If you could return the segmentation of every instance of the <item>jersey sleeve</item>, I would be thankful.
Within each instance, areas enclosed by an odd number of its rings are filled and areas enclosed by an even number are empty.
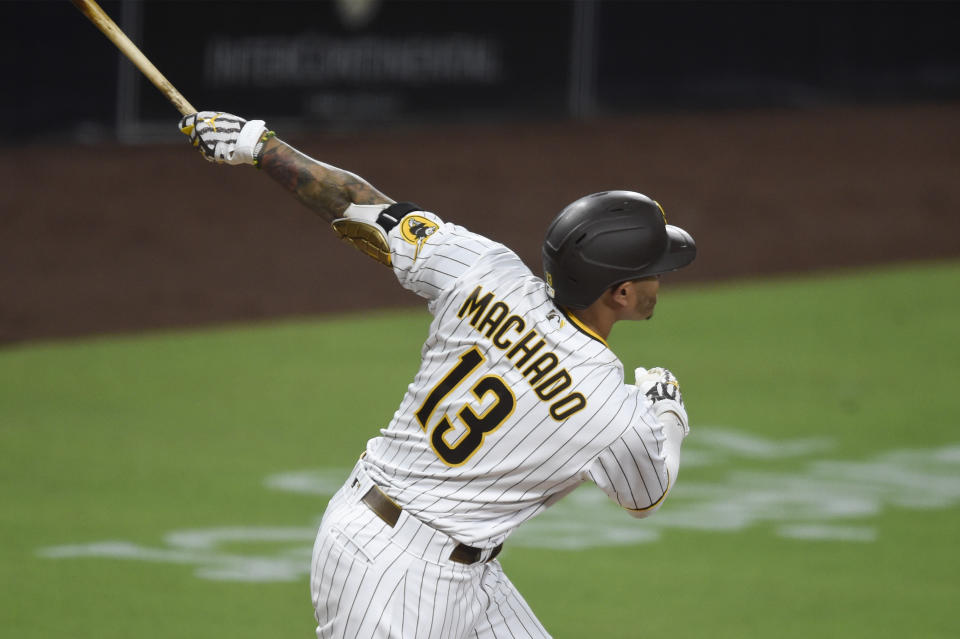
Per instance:
[[[598,485],[606,494],[629,512],[632,516],[640,518],[648,516],[659,508],[676,478],[679,465],[679,442],[682,438],[682,427],[673,432],[674,424],[661,422],[644,405],[639,415],[634,417],[626,430],[612,444],[605,448],[585,471],[584,476]],[[635,401],[645,404],[630,388]]]
[[[482,256],[501,245],[457,225],[445,222],[433,213],[422,211],[407,213],[388,234],[391,251],[392,267],[398,280],[403,287],[429,300],[433,300],[450,287],[461,275],[474,266]]]

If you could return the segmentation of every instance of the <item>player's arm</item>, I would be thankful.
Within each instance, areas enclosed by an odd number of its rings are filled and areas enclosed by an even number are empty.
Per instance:
[[[631,391],[635,398],[649,404],[649,410],[616,441],[601,453],[584,474],[632,515],[639,518],[646,517],[658,510],[676,481],[678,476],[682,441],[689,432],[688,420],[676,379],[669,371],[660,368],[648,370],[637,368],[637,390]]]
[[[208,161],[230,165],[248,164],[258,167],[295,196],[303,204],[329,222],[341,217],[351,204],[363,205],[390,204],[394,202],[357,175],[311,158],[274,136],[262,120],[247,120],[227,113],[207,111],[185,116],[180,122],[180,129]]]
[[[408,205],[398,205],[365,180],[350,172],[311,158],[274,136],[262,120],[248,120],[224,112],[203,111],[181,118],[180,129],[208,161],[232,165],[249,164],[259,168],[296,197],[303,204],[331,225],[338,236],[362,252],[388,266],[393,265],[388,234],[405,212],[412,208]]]
[[[598,456],[585,472],[585,478],[592,481],[631,515],[638,518],[650,516],[660,508],[676,481],[679,469],[681,444],[683,437],[683,430],[678,419],[666,418],[653,424],[641,423],[623,433],[621,437]]]
[[[395,202],[383,194],[365,180],[352,173],[309,157],[275,137],[268,137],[255,155],[256,166],[297,197],[299,201],[332,225],[337,235],[360,251],[387,266],[392,266],[392,252],[387,234],[398,222],[406,208],[402,205],[386,208]]]
[[[428,299],[434,299],[485,253],[492,248],[494,243],[452,225],[444,225],[440,218],[409,202],[395,202],[357,175],[309,157],[274,136],[261,120],[248,120],[222,112],[203,111],[183,117],[179,128],[208,161],[232,165],[245,164],[256,166],[294,195],[302,203],[330,224],[339,237],[370,257],[393,269],[402,286]],[[440,263],[440,268],[428,268],[427,263]]]
[[[393,200],[384,195],[365,180],[352,173],[311,158],[276,137],[268,137],[257,160],[259,168],[288,191],[295,195],[298,200],[325,220],[331,222],[341,217],[351,204],[363,205],[392,204]]]

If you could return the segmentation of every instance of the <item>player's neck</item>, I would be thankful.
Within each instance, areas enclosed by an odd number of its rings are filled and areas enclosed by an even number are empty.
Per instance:
[[[595,304],[585,309],[572,310],[568,310],[568,313],[574,316],[578,320],[587,328],[601,338],[605,344],[612,329],[612,327],[616,319],[613,313],[604,306]]]

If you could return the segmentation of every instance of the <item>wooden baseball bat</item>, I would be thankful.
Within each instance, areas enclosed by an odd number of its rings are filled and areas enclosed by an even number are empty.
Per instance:
[[[118,48],[164,95],[179,111],[183,116],[198,112],[162,74],[112,20],[94,0],[71,0],[74,5],[103,33],[115,44]]]

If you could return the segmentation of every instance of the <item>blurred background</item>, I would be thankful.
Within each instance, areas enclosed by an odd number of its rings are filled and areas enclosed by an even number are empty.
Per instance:
[[[314,157],[353,170],[397,200],[410,200],[510,245],[537,271],[543,228],[562,205],[586,193],[617,187],[642,191],[663,202],[671,222],[691,229],[702,249],[696,266],[675,277],[680,282],[958,255],[960,195],[960,49],[956,37],[955,2],[726,2],[310,0],[255,2],[105,1],[101,5],[194,106],[264,119],[283,138]],[[0,43],[5,97],[0,107],[4,130],[0,158],[0,342],[232,321],[360,308],[419,304],[373,264],[357,258],[280,189],[246,168],[208,166],[185,145],[176,127],[179,115],[93,25],[65,1],[0,2],[8,35]]]
[[[698,258],[690,267],[664,277],[655,322],[617,324],[609,342],[628,372],[636,365],[668,365],[682,381],[693,430],[684,447],[681,478],[662,512],[640,523],[626,516],[596,488],[580,489],[512,535],[499,560],[554,637],[807,637],[956,639],[960,635],[957,533],[960,529],[960,444],[956,436],[960,246],[960,69],[956,2],[429,2],[370,0],[240,2],[125,0],[102,5],[194,106],[260,119],[304,153],[362,175],[395,200],[408,200],[511,246],[536,273],[544,230],[559,209],[584,194],[613,188],[646,192],[698,240]],[[323,507],[370,436],[389,418],[416,368],[429,317],[422,300],[400,288],[389,271],[336,240],[325,224],[254,168],[205,163],[178,131],[179,114],[69,1],[0,1],[3,98],[0,102],[0,533],[0,632],[23,639],[314,636],[307,584],[311,544]]]

